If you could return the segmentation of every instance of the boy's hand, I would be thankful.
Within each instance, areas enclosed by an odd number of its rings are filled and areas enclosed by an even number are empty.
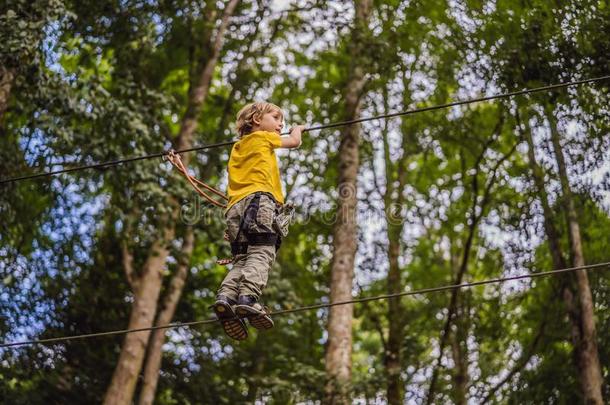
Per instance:
[[[295,148],[301,146],[301,138],[302,132],[306,129],[305,125],[298,125],[291,128],[289,136],[282,137],[282,141],[281,148]]]
[[[296,125],[298,126],[291,127],[289,132],[290,132],[291,135],[293,132],[294,131],[299,131],[301,133],[306,129],[305,125]]]

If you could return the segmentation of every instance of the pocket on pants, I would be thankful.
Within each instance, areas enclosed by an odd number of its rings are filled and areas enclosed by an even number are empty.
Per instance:
[[[241,220],[241,216],[239,210],[239,206],[238,208],[237,204],[230,208],[230,210],[225,214],[226,226],[226,230],[229,236],[229,241],[235,241],[239,229],[239,225]],[[243,236],[239,239],[245,239]]]
[[[257,224],[252,224],[258,229],[253,229],[253,231],[264,232],[273,232],[273,222],[274,222],[276,206],[275,201],[268,196],[264,194],[260,196],[260,201],[259,208],[256,219]]]

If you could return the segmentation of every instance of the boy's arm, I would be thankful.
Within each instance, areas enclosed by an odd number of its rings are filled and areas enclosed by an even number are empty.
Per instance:
[[[303,130],[304,132],[305,126],[303,125],[299,125],[291,128],[289,135],[281,137],[281,148],[298,148],[301,144],[301,137]]]

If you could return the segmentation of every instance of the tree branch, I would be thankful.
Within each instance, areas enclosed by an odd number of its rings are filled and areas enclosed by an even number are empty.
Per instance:
[[[500,161],[496,163],[491,180],[487,185],[480,206],[478,203],[479,187],[478,180],[478,176],[481,170],[481,163],[488,148],[494,140],[494,135],[499,134],[504,123],[503,114],[501,114],[497,124],[491,136],[487,139],[481,152],[478,156],[475,163],[476,171],[473,176],[471,188],[473,193],[471,211],[472,216],[468,234],[463,253],[460,268],[453,284],[460,284],[467,270],[468,262],[476,229],[480,220],[484,215],[485,211],[485,207],[489,201],[489,197],[491,190],[496,178],[498,168],[516,149],[517,143],[511,149]],[[458,290],[453,290],[448,308],[448,314],[443,328],[439,345],[439,354],[436,361],[436,365],[433,372],[426,402],[428,405],[432,403],[434,399],[437,379],[443,355],[444,349],[447,343],[451,329],[451,325],[456,311],[459,292]],[[478,207],[481,209],[477,216],[476,209]]]
[[[521,357],[519,361],[507,375],[491,389],[481,403],[483,404],[488,402],[491,398],[499,389],[513,378],[513,376],[524,368],[533,356],[538,345],[540,341],[544,334],[544,330],[547,322],[546,316],[541,323],[537,333],[530,345],[526,354]]]

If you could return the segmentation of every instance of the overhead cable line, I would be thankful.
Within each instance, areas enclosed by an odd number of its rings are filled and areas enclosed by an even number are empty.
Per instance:
[[[499,278],[485,280],[467,283],[448,285],[390,294],[359,298],[350,300],[318,304],[289,309],[282,310],[268,314],[273,317],[343,305],[389,299],[415,295],[420,295],[450,290],[454,290],[484,285],[502,283],[509,281],[538,278],[589,269],[598,269],[610,266],[610,262],[594,264],[548,271],[544,272]],[[134,329],[128,329],[61,337],[0,344],[0,348],[12,347],[30,345],[45,345],[74,340],[98,337],[118,335],[130,333],[182,327],[188,327],[216,323],[218,319],[208,319],[199,321],[168,323],[170,324]]]
[[[490,100],[529,94],[591,83],[610,79],[610,74],[605,76],[549,85],[540,87],[476,98],[458,101],[432,106],[419,108],[398,112],[375,116],[368,117],[305,128],[304,132],[326,129],[370,121],[391,118],[447,108]],[[0,185],[8,183],[57,175],[72,172],[90,169],[109,167],[131,162],[147,159],[164,157],[169,152],[160,152],[153,154],[120,159],[96,164],[92,164],[63,169],[4,179],[0,179]],[[174,151],[179,154],[233,145],[236,141],[228,141]]]

